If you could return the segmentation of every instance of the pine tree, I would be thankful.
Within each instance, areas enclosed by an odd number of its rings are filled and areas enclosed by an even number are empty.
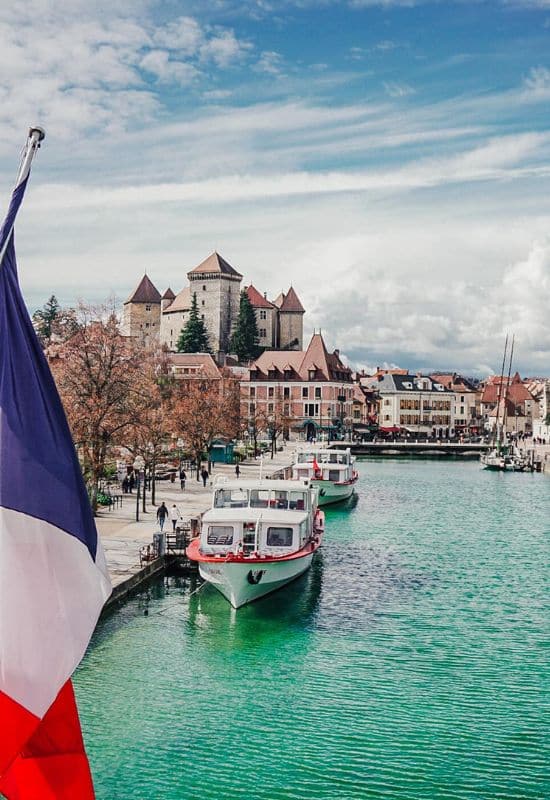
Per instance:
[[[53,294],[44,305],[42,309],[38,309],[33,315],[33,321],[37,332],[40,338],[43,342],[49,340],[52,334],[52,327],[54,323],[60,315],[61,309],[56,297]]]
[[[199,314],[196,293],[194,293],[192,300],[189,318],[181,332],[177,344],[177,352],[188,353],[205,352],[209,353],[211,352],[205,323]]]
[[[256,318],[256,315],[245,288],[240,293],[240,301],[239,312],[235,330],[231,340],[231,352],[235,353],[242,362],[255,359],[259,356],[262,351],[258,344],[259,340],[259,335]]]

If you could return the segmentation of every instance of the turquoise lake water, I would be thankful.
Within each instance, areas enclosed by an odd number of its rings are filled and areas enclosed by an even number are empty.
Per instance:
[[[547,476],[483,472],[476,463],[395,460],[360,462],[359,500],[352,506],[328,511],[324,547],[309,573],[287,588],[237,612],[210,586],[192,595],[198,584],[192,579],[168,578],[155,584],[100,624],[87,655],[74,678],[98,800],[219,800],[224,797],[251,800],[357,800],[361,798],[518,800],[550,797],[548,769],[548,545],[550,530],[550,481]]]

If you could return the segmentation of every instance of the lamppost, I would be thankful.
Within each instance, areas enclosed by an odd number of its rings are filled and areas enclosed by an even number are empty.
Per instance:
[[[182,469],[182,452],[184,445],[184,440],[180,437],[179,439],[178,437],[176,444],[178,448],[179,454],[179,475],[181,475]]]
[[[136,473],[136,522],[139,521],[139,507],[140,495],[141,479],[142,471],[145,465],[144,459],[138,455],[135,459],[133,465],[134,472]]]

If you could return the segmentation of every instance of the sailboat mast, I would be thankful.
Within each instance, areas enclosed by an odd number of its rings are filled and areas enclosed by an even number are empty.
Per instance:
[[[507,382],[506,387],[504,392],[503,413],[503,429],[505,430],[507,414],[506,401],[509,393],[509,389],[513,356],[515,337],[513,334],[512,339],[509,361],[509,366],[508,371]]]
[[[498,445],[500,442],[500,432],[499,427],[500,409],[500,405],[502,394],[502,390],[504,377],[504,373],[506,361],[506,357],[508,345],[508,334],[506,334],[505,345],[501,369],[501,377],[497,401],[496,428],[496,444]]]

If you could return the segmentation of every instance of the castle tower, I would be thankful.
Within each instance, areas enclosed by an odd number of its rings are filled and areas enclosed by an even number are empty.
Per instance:
[[[204,261],[188,273],[190,296],[196,293],[198,309],[205,323],[208,332],[210,347],[215,355],[228,352],[232,330],[238,316],[239,307],[241,275],[215,251]]]
[[[149,278],[146,273],[133,293],[124,304],[123,309],[122,331],[125,335],[139,338],[144,345],[152,345],[158,343],[160,332],[161,304],[161,295]]]
[[[303,350],[303,316],[305,311],[292,285],[286,295],[281,293],[273,303],[279,308],[278,319],[278,348],[284,350]]]

